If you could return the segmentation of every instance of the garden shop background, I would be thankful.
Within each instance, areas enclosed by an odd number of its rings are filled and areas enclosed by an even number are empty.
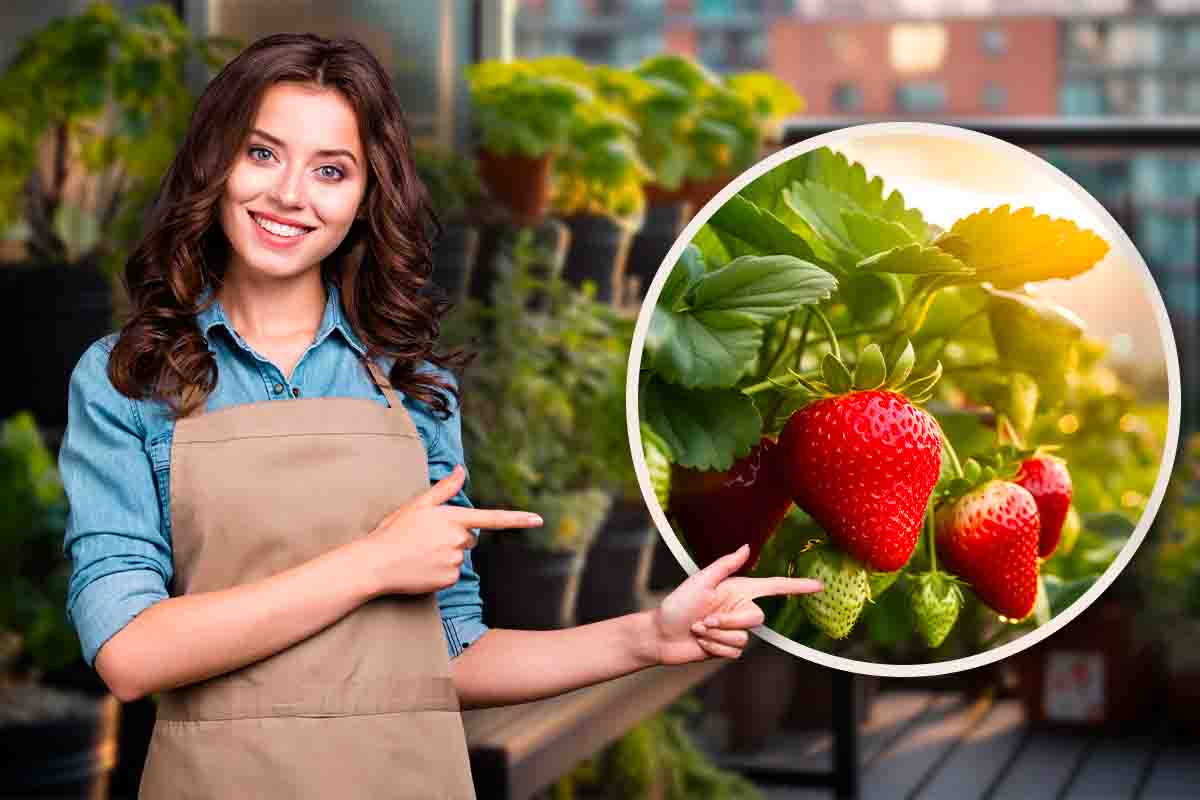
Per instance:
[[[548,54],[574,55],[587,64],[631,68],[650,55],[686,55],[719,77],[756,69],[768,72],[799,94],[804,106],[779,121],[779,136],[822,122],[836,126],[885,119],[1075,123],[1078,139],[1031,145],[1100,200],[1126,229],[1150,267],[1170,314],[1182,367],[1184,431],[1173,489],[1120,600],[1135,609],[1140,594],[1156,593],[1176,609],[1166,622],[1139,622],[1146,639],[1200,620],[1200,538],[1196,462],[1185,442],[1196,427],[1200,398],[1197,365],[1200,149],[1129,143],[1085,148],[1088,137],[1114,122],[1141,124],[1150,133],[1183,124],[1200,140],[1200,3],[1195,0],[875,0],[871,3],[813,0],[447,0],[435,3],[360,1],[331,4],[307,0],[177,0],[166,4],[192,36],[226,36],[246,41],[283,29],[360,37],[392,71],[418,142],[475,162],[474,111],[465,68],[488,58],[528,60]],[[576,287],[559,284],[544,290],[504,283],[503,322],[530,339],[524,352],[495,352],[532,380],[551,364],[578,387],[598,387],[592,394],[553,391],[533,380],[505,390],[527,392],[529,418],[551,421],[536,429],[508,419],[507,433],[528,432],[511,473],[492,472],[496,484],[528,488],[521,471],[542,469],[564,454],[542,446],[553,440],[580,454],[607,448],[603,459],[569,459],[572,481],[612,487],[603,499],[593,491],[560,491],[557,503],[570,521],[557,543],[577,569],[605,505],[621,510],[631,474],[623,419],[583,432],[562,411],[585,397],[592,411],[572,410],[586,418],[614,400],[602,387],[624,385],[620,353],[640,291],[635,281],[618,288],[619,300],[595,304],[568,297],[555,315],[521,317],[520,311]],[[11,417],[24,406],[18,375],[31,342],[20,327],[65,295],[88,307],[111,289],[114,316],[124,302],[109,270],[98,279],[68,286],[63,272],[47,271],[30,295],[3,290],[9,375],[4,446],[8,466],[1,505],[11,511],[0,533],[0,583],[14,589],[19,569],[39,577],[0,598],[0,673],[6,673],[15,635],[50,665],[70,662],[72,642],[55,615],[55,499],[22,475],[48,476],[62,422],[51,418],[66,396],[51,396],[35,425]],[[90,4],[84,0],[11,0],[0,7],[0,70],[9,64],[22,38],[57,19],[81,15]],[[828,680],[797,662],[765,672],[749,660],[727,685],[775,685],[794,702],[772,697],[777,727],[798,724],[783,707],[816,707],[794,685]],[[1129,369],[1161,363],[1120,304],[1086,316],[1093,331],[1103,324],[1112,357]],[[686,216],[663,217],[648,202],[642,229],[626,243],[626,274],[652,274]],[[429,159],[427,179],[451,220],[487,208],[460,160]],[[664,754],[662,763],[702,772],[657,717],[622,737],[625,753]],[[27,219],[0,231],[0,274],[31,257]],[[1182,713],[1191,705],[1173,694],[1187,683],[1164,680],[1136,709],[1142,717]],[[522,267],[544,274],[565,263],[558,225],[535,231],[551,255],[529,254]],[[74,247],[116,238],[121,227],[88,226],[85,214],[61,220]],[[729,716],[727,744],[766,747],[773,735]],[[642,785],[609,760],[593,764],[589,779],[611,788]],[[1012,695],[1014,673],[999,670],[971,677]],[[558,342],[588,335],[584,358],[562,362]],[[1168,676],[1199,675],[1200,664],[1185,652],[1175,654]],[[623,524],[636,552],[654,531],[636,521]],[[489,297],[486,269],[465,282],[481,304]],[[472,247],[468,237],[445,240],[469,253],[505,245],[484,238]],[[1081,768],[1038,787],[1065,794]],[[37,557],[18,562],[14,554],[33,553],[33,519],[44,522]],[[878,169],[905,192],[903,163]],[[204,70],[193,61],[184,76],[193,90],[204,83]],[[152,5],[144,0],[113,3],[123,16]],[[71,170],[65,196],[85,188],[78,172]],[[166,115],[155,117],[151,134],[168,131]],[[131,780],[118,766],[113,789]],[[546,612],[559,625],[565,609]],[[860,730],[867,731],[872,716],[868,706]],[[480,318],[465,315],[461,330]],[[52,153],[52,136],[39,144]]]

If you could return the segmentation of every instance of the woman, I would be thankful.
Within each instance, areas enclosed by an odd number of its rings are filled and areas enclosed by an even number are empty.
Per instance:
[[[472,797],[473,793],[459,709],[544,698],[650,666],[738,655],[763,615],[753,597],[820,589],[813,580],[730,578],[746,559],[745,547],[689,578],[656,609],[566,630],[521,631],[484,628],[470,555],[477,529],[526,528],[542,522],[530,512],[473,509],[465,496],[456,387],[448,372],[463,358],[433,353],[444,305],[422,293],[431,269],[427,198],[414,170],[407,128],[384,69],[356,42],[290,34],[264,38],[240,54],[209,84],[163,185],[143,240],[124,273],[135,312],[122,331],[93,343],[73,372],[60,466],[72,507],[65,546],[74,566],[68,604],[88,661],[120,700],[162,693],[140,797]]]

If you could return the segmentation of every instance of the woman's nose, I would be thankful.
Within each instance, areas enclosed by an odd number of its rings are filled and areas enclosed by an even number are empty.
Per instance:
[[[303,171],[298,168],[288,168],[280,171],[278,179],[273,185],[271,193],[272,197],[282,205],[293,207],[302,205],[304,200]]]

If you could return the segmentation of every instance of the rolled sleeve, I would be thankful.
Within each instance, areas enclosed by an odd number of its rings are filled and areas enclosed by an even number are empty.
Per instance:
[[[470,549],[464,555],[459,580],[453,585],[436,593],[451,658],[455,657],[489,630],[484,623],[478,575],[474,568]],[[444,478],[460,463],[465,467],[460,420],[457,404],[452,404],[452,415],[444,420],[426,416],[425,420],[430,428],[427,451],[430,481],[434,483]],[[454,505],[467,508],[474,507],[464,490],[460,490],[449,502]]]
[[[76,629],[85,661],[92,666],[99,648],[145,608],[169,596],[166,588],[172,577],[170,546],[163,529],[157,486],[133,401],[117,392],[106,375],[109,352],[100,341],[89,347],[71,374],[68,397],[68,422],[59,453],[59,468],[70,505],[63,548],[72,565],[65,612]]]

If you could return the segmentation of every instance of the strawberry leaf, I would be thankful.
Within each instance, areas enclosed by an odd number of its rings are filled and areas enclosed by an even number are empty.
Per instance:
[[[1000,288],[1013,288],[1025,283],[1057,278],[1070,278],[1089,270],[1107,254],[1109,246],[1101,237],[1069,220],[1036,214],[1030,206],[1014,211],[1006,204],[994,209],[986,209],[959,220],[934,243],[955,255],[975,271],[974,280],[987,281]]]
[[[791,180],[806,179],[820,183],[838,192],[850,200],[859,211],[899,223],[905,227],[914,241],[929,241],[928,227],[919,210],[905,207],[903,195],[894,190],[886,195],[882,178],[868,176],[863,165],[849,160],[845,155],[824,147],[796,157],[792,162],[797,162],[790,172]]]
[[[737,458],[745,456],[761,437],[761,418],[752,399],[743,393],[731,390],[688,391],[659,380],[651,380],[640,390],[641,417],[665,443],[675,463],[686,467],[723,470],[729,468]]]
[[[762,344],[763,331],[753,318],[736,312],[706,312],[698,314],[688,311],[670,311],[660,306],[656,308],[651,319],[646,341],[648,363],[667,380],[691,388],[732,387],[747,370]]]
[[[1088,591],[1102,575],[1095,574],[1072,580],[1065,580],[1059,576],[1046,574],[1041,577],[1051,616],[1056,616],[1066,610]]]
[[[667,509],[670,490],[670,468],[671,458],[669,449],[665,442],[647,425],[643,423],[640,427],[644,455],[648,470],[651,484],[658,502],[663,509]]]
[[[761,325],[783,317],[799,306],[815,304],[828,298],[837,285],[836,279],[818,266],[790,255],[771,255],[767,256],[741,256],[720,269],[704,274],[688,292],[692,313],[733,312],[746,315]]]
[[[817,256],[806,239],[768,211],[742,195],[733,195],[706,223],[726,237],[733,237],[752,246],[758,253],[771,254],[787,254],[806,261],[817,261]]]
[[[656,305],[665,309],[674,309],[684,296],[688,288],[705,273],[705,259],[700,249],[695,244],[690,244],[682,253],[669,275],[658,298]]]
[[[952,254],[935,246],[912,242],[876,252],[865,257],[856,264],[856,269],[877,272],[925,275],[970,275],[973,271]]]

